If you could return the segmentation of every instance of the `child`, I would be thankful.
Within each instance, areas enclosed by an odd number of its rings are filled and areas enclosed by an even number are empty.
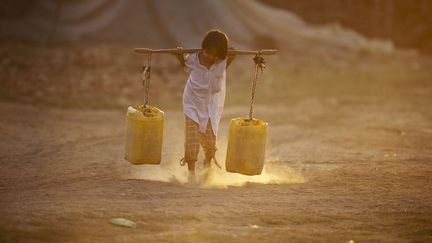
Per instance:
[[[210,30],[205,35],[202,41],[202,49],[200,52],[187,55],[177,54],[176,57],[184,68],[186,72],[190,73],[184,89],[183,98],[183,109],[185,117],[185,153],[180,165],[187,164],[189,173],[189,183],[195,183],[195,166],[198,156],[200,143],[204,150],[205,154],[203,166],[207,173],[210,168],[212,159],[214,158],[216,150],[216,136],[220,119],[224,104],[226,83],[226,69],[234,59],[233,55],[227,56],[229,41],[227,35],[218,30]]]

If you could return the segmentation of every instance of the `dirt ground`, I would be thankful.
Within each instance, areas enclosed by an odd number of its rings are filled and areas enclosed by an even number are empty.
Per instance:
[[[368,84],[374,91],[363,92],[361,81],[369,79],[367,75],[354,84],[338,85],[339,90],[316,87],[316,83],[300,86],[293,85],[287,91],[293,98],[273,103],[259,102],[255,110],[256,116],[269,122],[269,130],[265,169],[262,175],[251,177],[228,173],[215,168],[209,181],[198,186],[185,185],[186,168],[179,166],[183,145],[183,116],[180,109],[165,109],[165,132],[162,164],[158,166],[134,166],[123,159],[126,109],[99,110],[41,105],[33,105],[7,100],[0,102],[0,166],[2,174],[0,181],[0,241],[5,242],[112,242],[223,242],[432,242],[432,108],[432,84],[428,78]],[[218,136],[218,159],[223,165],[226,149],[227,127],[230,119],[247,115],[248,107],[233,104],[228,100]],[[120,217],[136,222],[136,228],[119,227],[110,223],[111,219]],[[289,73],[301,79],[304,71],[299,65]]]

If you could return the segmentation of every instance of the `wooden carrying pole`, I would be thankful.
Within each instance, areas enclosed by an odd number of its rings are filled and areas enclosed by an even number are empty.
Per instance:
[[[178,54],[191,53],[198,52],[202,49],[196,48],[191,48],[159,49],[140,48],[136,48],[135,47],[134,52],[138,54],[146,54],[159,53],[174,54]],[[263,49],[258,51],[246,50],[228,50],[228,55],[258,55],[256,54],[263,55],[271,55],[275,54],[279,51],[278,50],[272,49]]]

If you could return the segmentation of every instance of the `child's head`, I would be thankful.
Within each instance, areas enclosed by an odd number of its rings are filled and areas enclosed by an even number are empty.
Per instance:
[[[227,35],[222,32],[218,30],[209,30],[205,35],[202,42],[202,46],[203,54],[208,57],[206,58],[213,59],[225,59],[227,55],[228,47],[228,43],[229,41]]]

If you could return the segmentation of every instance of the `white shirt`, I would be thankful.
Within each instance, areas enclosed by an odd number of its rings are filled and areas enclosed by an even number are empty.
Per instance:
[[[185,71],[190,73],[189,77],[185,86],[183,97],[183,110],[185,115],[199,124],[199,131],[205,133],[208,121],[210,118],[213,132],[216,136],[221,116],[223,110],[226,88],[226,71],[227,59],[222,60],[213,64],[209,69],[199,62],[198,53],[193,53],[185,56]]]

